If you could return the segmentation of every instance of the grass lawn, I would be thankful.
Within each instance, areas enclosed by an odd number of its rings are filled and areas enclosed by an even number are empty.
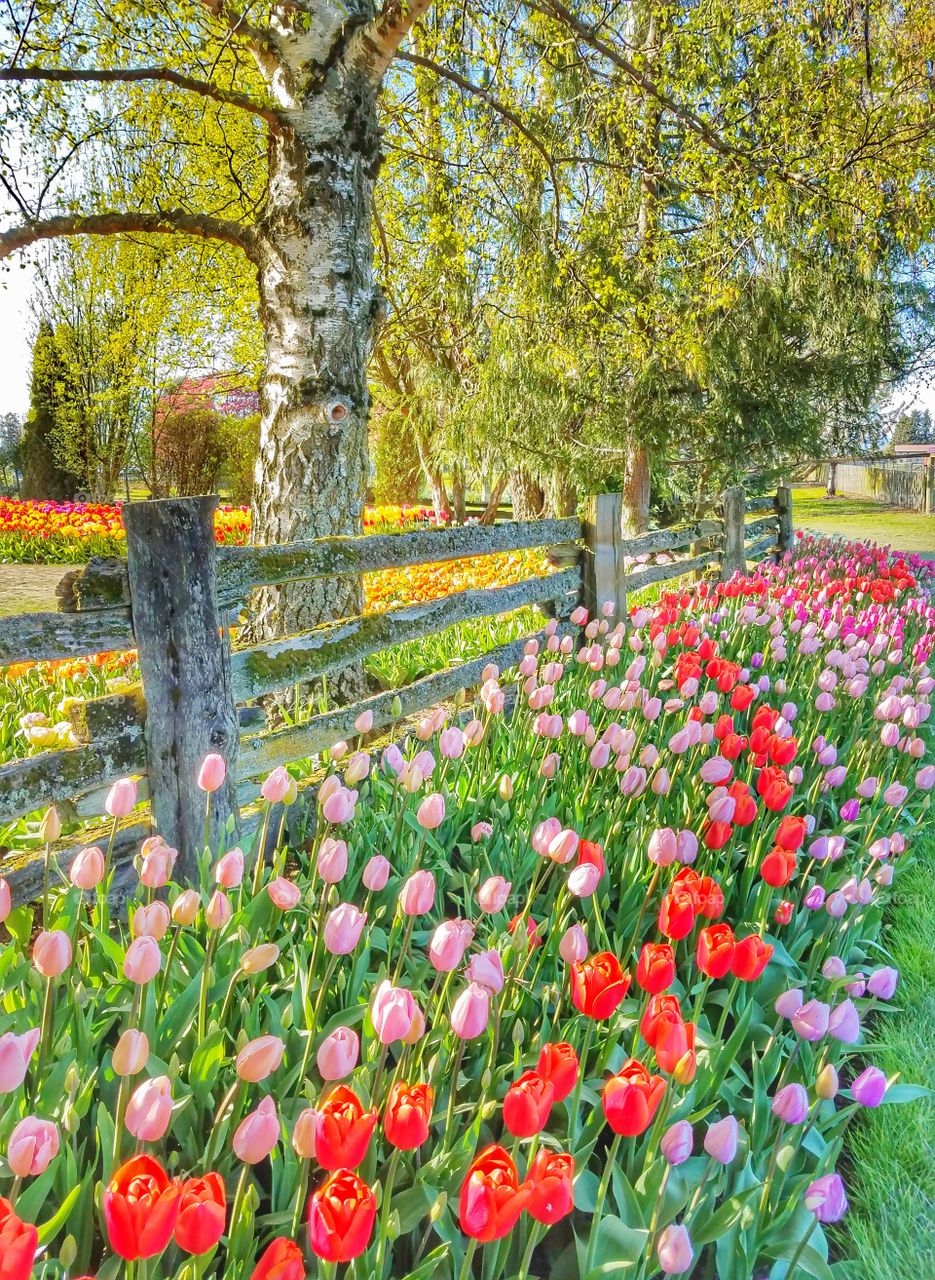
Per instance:
[[[864,1112],[850,1132],[850,1161],[849,1194],[853,1210],[840,1224],[851,1248],[847,1252],[860,1258],[863,1280],[924,1280],[935,1275],[935,1097]],[[882,939],[900,976],[900,983],[893,1003],[899,1010],[878,1016],[872,1026],[873,1062],[889,1075],[899,1072],[903,1082],[935,1085],[935,897],[931,891],[935,868],[935,833],[920,837],[914,847],[915,864],[904,869]]]
[[[0,564],[0,617],[24,612],[53,611],[57,610],[56,586],[63,576],[77,566],[57,564],[52,565]]]
[[[862,499],[845,497],[826,498],[824,487],[794,489],[793,494],[793,517],[796,528],[874,542],[905,552],[917,552],[935,558],[935,517]]]

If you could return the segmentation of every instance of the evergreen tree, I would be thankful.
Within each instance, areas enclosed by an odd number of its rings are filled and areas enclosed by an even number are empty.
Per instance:
[[[53,329],[45,320],[40,324],[33,350],[33,365],[30,392],[30,410],[26,421],[22,446],[23,466],[22,496],[30,499],[64,501],[73,498],[80,486],[79,478],[60,462],[62,402],[62,388],[68,376]]]

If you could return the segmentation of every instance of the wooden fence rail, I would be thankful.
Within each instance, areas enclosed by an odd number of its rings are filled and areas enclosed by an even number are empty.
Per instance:
[[[150,820],[182,854],[182,873],[191,868],[204,831],[205,801],[191,782],[204,755],[217,750],[228,761],[228,780],[212,805],[214,828],[240,820],[239,805],[257,795],[255,781],[277,765],[317,754],[351,733],[360,712],[371,711],[375,729],[383,729],[476,684],[490,660],[505,668],[519,659],[528,636],[500,646],[474,659],[287,728],[265,731],[263,710],[239,705],[290,685],[320,678],[378,652],[468,619],[487,618],[532,605],[564,621],[579,601],[592,609],[609,600],[622,618],[630,598],[648,587],[716,567],[723,578],[745,569],[747,560],[792,546],[791,491],[780,488],[775,498],[747,500],[741,487],[726,491],[711,517],[629,538],[621,537],[621,495],[602,495],[587,502],[584,516],[311,541],[271,547],[216,547],[212,533],[216,498],[174,499],[126,504],[127,560],[94,559],[82,572],[66,574],[59,592],[62,612],[15,616],[0,622],[0,666],[39,660],[71,658],[136,647],[141,672],[142,690],[90,700],[70,713],[79,745],[0,765],[0,823],[10,822],[55,802],[66,820],[86,820],[102,813],[108,785],[120,776],[137,775],[152,814],[133,821],[124,834],[137,840]],[[535,548],[545,548],[556,572],[505,586],[457,592],[433,601],[324,624],[300,635],[240,648],[231,642],[230,616],[256,588],[326,576],[352,575]],[[33,871],[28,865],[13,870],[10,879],[28,893]]]

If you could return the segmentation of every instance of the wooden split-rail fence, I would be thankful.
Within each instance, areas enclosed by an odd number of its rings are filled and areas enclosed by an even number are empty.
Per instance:
[[[771,553],[780,555],[792,546],[791,490],[781,487],[774,497],[747,500],[740,486],[725,491],[709,518],[627,539],[621,537],[621,495],[592,497],[579,517],[323,539],[268,547],[216,546],[213,533],[214,497],[158,500],[124,505],[127,559],[92,561],[80,574],[67,575],[59,612],[18,615],[0,620],[0,668],[24,662],[70,659],[136,648],[142,684],[131,692],[92,699],[77,706],[70,716],[79,745],[0,765],[0,827],[54,803],[67,824],[101,819],[108,788],[117,777],[136,776],[150,811],[122,825],[115,850],[125,856],[154,825],[179,850],[190,872],[204,833],[205,800],[192,781],[205,754],[218,751],[228,761],[228,777],[210,806],[215,833],[232,819],[247,828],[256,823],[240,815],[259,795],[259,781],[275,766],[315,755],[354,733],[354,722],[363,710],[372,712],[374,730],[385,729],[478,683],[487,662],[506,667],[519,659],[529,635],[492,649],[480,657],[288,727],[265,730],[263,710],[245,705],[294,685],[324,678],[387,648],[469,619],[494,617],[532,604],[564,621],[579,602],[592,609],[609,600],[623,617],[627,597],[687,574],[715,571],[725,578]],[[555,572],[505,586],[466,590],[425,603],[327,623],[300,635],[249,646],[231,643],[231,622],[257,588],[544,547]],[[39,882],[35,854],[0,856],[0,869],[21,899],[36,891]],[[57,852],[63,868],[76,851],[63,845]]]

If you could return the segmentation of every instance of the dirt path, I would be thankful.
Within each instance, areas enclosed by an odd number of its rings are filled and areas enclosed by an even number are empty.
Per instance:
[[[0,617],[14,613],[53,610],[57,607],[55,589],[62,576],[78,566],[68,565],[38,565],[0,564]]]

